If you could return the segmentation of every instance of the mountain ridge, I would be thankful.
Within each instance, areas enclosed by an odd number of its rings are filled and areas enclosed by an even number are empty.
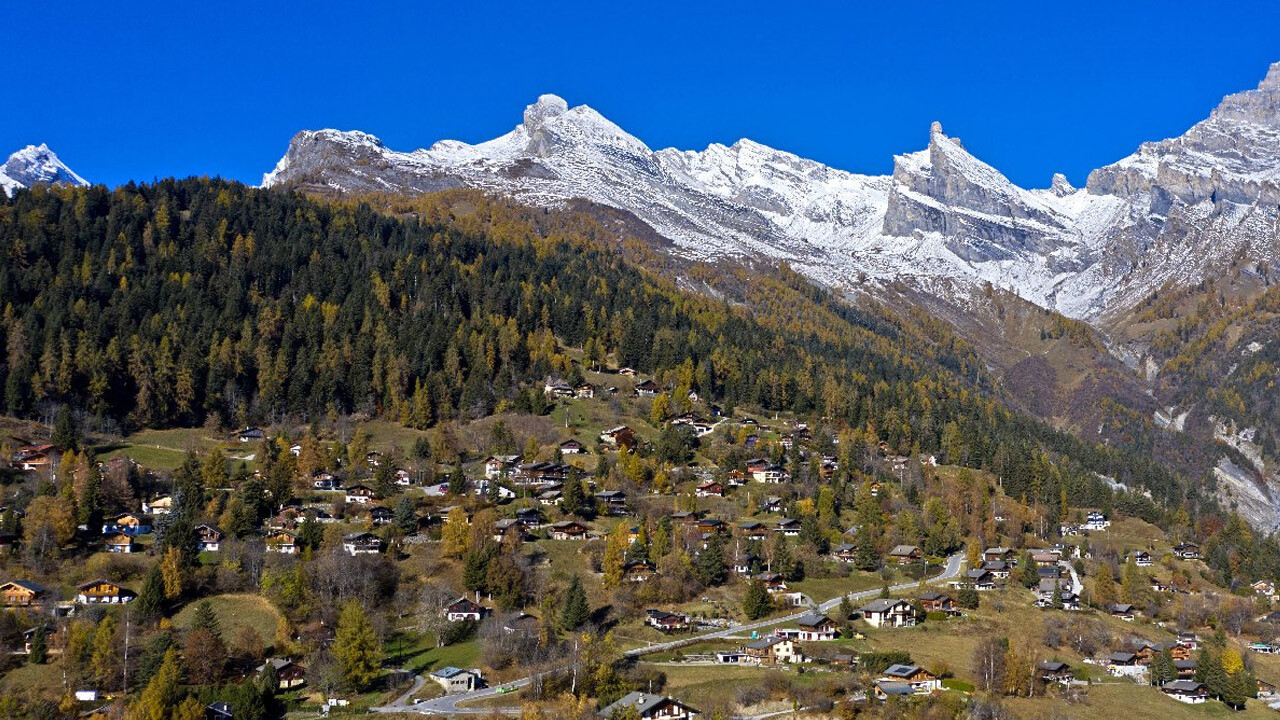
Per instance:
[[[396,152],[366,133],[325,130],[300,132],[262,185],[301,185],[338,192],[420,192],[469,187],[508,194],[534,204],[556,205],[576,196],[629,211],[675,243],[674,251],[696,259],[743,257],[787,262],[812,279],[842,292],[872,292],[897,280],[952,295],[956,301],[989,283],[1071,317],[1093,319],[1124,312],[1170,280],[1198,281],[1231,256],[1265,241],[1277,214],[1270,204],[1280,176],[1280,115],[1274,111],[1280,94],[1280,66],[1277,62],[1257,88],[1227,96],[1210,117],[1178,138],[1143,144],[1133,155],[1094,171],[1084,188],[1074,188],[1059,175],[1048,189],[1022,189],[933,124],[926,149],[896,156],[891,176],[858,175],[743,139],[729,146],[713,143],[703,150],[653,149],[586,105],[571,106],[559,96],[545,95],[526,108],[520,125],[502,136],[475,145],[447,139],[413,152]],[[1240,152],[1232,136],[1258,137],[1266,141],[1254,155]],[[1171,245],[1171,234],[1183,238],[1191,228],[1195,253]],[[1218,248],[1223,234],[1235,237],[1229,249]]]
[[[12,196],[13,192],[39,184],[67,184],[75,186],[84,186],[90,183],[70,169],[47,145],[42,143],[40,146],[29,145],[11,154],[5,163],[0,166],[0,190],[7,196]]]

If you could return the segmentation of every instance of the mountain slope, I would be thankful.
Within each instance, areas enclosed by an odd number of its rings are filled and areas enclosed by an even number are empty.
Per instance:
[[[926,150],[896,157],[893,176],[866,176],[845,172],[746,140],[727,146],[714,144],[702,151],[653,150],[587,106],[569,107],[563,99],[547,95],[525,109],[523,122],[506,135],[477,145],[444,140],[425,150],[396,153],[366,133],[326,130],[299,132],[276,168],[262,179],[265,187],[284,184],[345,193],[417,193],[465,186],[506,193],[533,204],[558,205],[576,197],[629,211],[674,243],[674,252],[695,259],[731,257],[785,261],[810,278],[840,291],[878,291],[900,281],[963,304],[972,291],[989,283],[1074,318],[1100,318],[1123,312],[1171,280],[1195,282],[1241,253],[1275,265],[1277,172],[1280,162],[1280,67],[1277,63],[1257,89],[1227,97],[1210,118],[1179,138],[1144,145],[1136,154],[1093,173],[1086,189],[1074,189],[1059,175],[1046,190],[1024,190],[975,157],[934,123]]]
[[[88,182],[65,165],[47,145],[42,144],[38,146],[30,145],[12,154],[4,164],[0,166],[0,188],[6,196],[10,196],[17,190],[30,187],[37,184],[64,184],[76,186],[87,186]]]

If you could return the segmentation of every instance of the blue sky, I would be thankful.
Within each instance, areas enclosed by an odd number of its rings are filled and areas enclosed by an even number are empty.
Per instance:
[[[1074,2],[1056,10],[1047,3],[868,3],[663,3],[303,2],[67,2],[6,2],[3,11],[9,68],[6,100],[0,114],[0,156],[29,143],[47,142],[80,175],[112,185],[132,179],[210,174],[256,183],[298,130],[331,127],[370,131],[395,149],[413,150],[445,137],[475,142],[504,133],[519,122],[523,107],[547,91],[590,105],[653,147],[696,148],[746,137],[851,171],[883,174],[892,170],[892,155],[923,148],[932,120],[1021,185],[1046,186],[1055,170],[1082,184],[1089,170],[1132,152],[1140,142],[1179,134],[1210,111],[1224,94],[1255,86],[1280,53],[1280,3]]]

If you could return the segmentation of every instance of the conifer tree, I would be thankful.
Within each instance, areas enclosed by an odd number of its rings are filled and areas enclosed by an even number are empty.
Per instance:
[[[46,630],[46,626],[42,623],[36,627],[31,640],[28,658],[29,664],[38,665],[44,664],[47,660],[48,648]]]
[[[755,620],[766,616],[772,611],[772,602],[763,582],[757,581],[750,581],[743,599],[743,611],[748,619]]]
[[[146,576],[141,590],[133,605],[140,620],[144,622],[153,621],[162,615],[165,598],[164,583],[162,573],[158,565],[152,565]]]
[[[590,610],[587,597],[579,577],[575,575],[572,579],[566,591],[564,602],[560,614],[560,628],[566,632],[578,629],[587,622],[590,616]]]
[[[138,698],[129,708],[129,720],[166,720],[179,698],[182,673],[177,650],[170,647],[165,653],[164,658],[158,670],[148,683]]]
[[[628,542],[629,534],[625,523],[617,523],[607,538],[601,563],[602,567],[602,584],[607,589],[617,588],[623,579],[625,560],[625,554]]]

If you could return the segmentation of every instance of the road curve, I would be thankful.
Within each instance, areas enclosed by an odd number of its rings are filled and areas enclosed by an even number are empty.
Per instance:
[[[478,690],[433,698],[411,705],[393,705],[370,708],[374,712],[413,712],[432,715],[475,714],[488,714],[496,711],[511,714],[518,714],[519,707],[502,708],[486,707],[479,708],[460,707],[459,703],[469,703],[503,694],[499,691],[505,688],[517,689],[530,684],[532,676]],[[783,617],[773,617],[743,625],[738,625],[626,651],[624,655],[628,657],[639,657],[708,640],[723,638],[795,620],[812,611],[815,607],[811,606]],[[925,584],[936,584],[950,580],[960,575],[965,557],[958,553],[948,557],[942,573],[928,579]],[[839,606],[843,596],[836,596],[817,605],[816,609],[824,612]],[[848,594],[852,601],[873,597],[879,593],[879,588]],[[918,587],[918,581],[891,586],[890,591],[900,591]]]

